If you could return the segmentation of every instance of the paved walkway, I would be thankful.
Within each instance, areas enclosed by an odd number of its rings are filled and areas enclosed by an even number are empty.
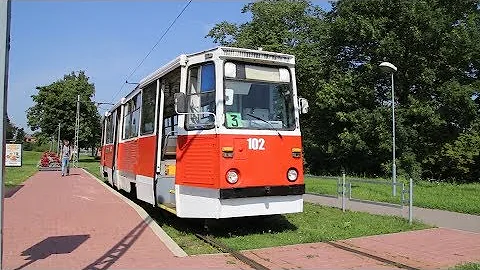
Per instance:
[[[224,255],[203,256],[199,259],[192,257],[176,258],[172,252],[160,239],[149,226],[132,207],[80,169],[73,169],[70,176],[61,178],[58,172],[39,172],[25,182],[22,188],[5,200],[4,237],[4,265],[6,269],[34,268],[39,269],[58,269],[157,268],[248,268],[230,256]]]
[[[250,251],[245,252],[246,255],[257,260],[267,267],[274,269],[296,269],[300,268],[313,269],[356,269],[397,268],[385,262],[388,261],[396,262],[402,264],[403,268],[418,269],[447,269],[462,262],[480,261],[480,234],[449,229],[430,229],[424,230],[357,238],[329,243],[318,243],[295,245]],[[364,253],[372,254],[371,258],[365,257]]]
[[[4,239],[4,269],[170,269],[174,268],[191,269],[217,268],[222,269],[249,269],[249,267],[230,256],[225,254],[192,256],[184,256],[157,225],[137,209],[81,170],[73,170],[71,176],[60,178],[58,172],[39,172],[24,183],[23,187],[5,198]],[[470,232],[447,229],[430,229],[420,231],[365,237],[329,243],[315,243],[246,251],[244,254],[272,269],[291,269],[295,268],[320,269],[393,269],[395,265],[388,264],[388,261],[397,261],[409,267],[423,269],[446,268],[463,262],[480,261],[480,234]],[[364,256],[364,252],[375,255]]]
[[[480,233],[480,216],[473,215],[453,212],[433,209],[429,209],[417,207],[413,207],[413,218],[434,226],[456,229]],[[408,206],[402,208],[403,209],[376,204],[367,203],[356,201],[349,201],[347,198],[346,203],[346,208],[353,211],[367,212],[375,214],[390,215],[402,216],[408,219]],[[310,202],[334,207],[341,208],[341,198],[335,198],[327,196],[320,196],[309,194],[304,194],[304,200]]]

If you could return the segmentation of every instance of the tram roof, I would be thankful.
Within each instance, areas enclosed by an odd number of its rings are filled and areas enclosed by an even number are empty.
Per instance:
[[[224,57],[244,59],[266,60],[293,65],[295,64],[295,57],[292,55],[267,51],[241,48],[231,47],[219,46],[199,52],[188,54],[184,54],[180,55],[171,61],[156,70],[141,80],[137,86],[127,95],[116,103],[108,112],[114,111],[117,108],[122,104],[122,100],[127,99],[137,92],[143,87],[168,73],[178,67],[187,63],[187,58],[208,53],[212,53],[219,50],[219,57]]]

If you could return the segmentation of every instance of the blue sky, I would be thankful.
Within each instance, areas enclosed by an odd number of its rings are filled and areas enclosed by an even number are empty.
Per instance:
[[[13,0],[11,19],[11,43],[9,69],[8,114],[13,123],[29,132],[25,111],[34,104],[30,96],[37,93],[36,86],[47,85],[63,77],[63,75],[75,71],[84,70],[96,87],[95,100],[99,102],[116,102],[132,89],[133,85],[126,85],[120,94],[114,97],[127,77],[145,56],[188,1],[25,1]],[[242,23],[249,20],[250,14],[241,14],[241,9],[249,1],[199,1],[194,0],[164,38],[136,72],[132,76],[129,81],[136,82],[169,61],[183,53],[192,53],[216,46],[212,41],[204,37],[215,24],[224,21]],[[325,8],[331,7],[328,1],[311,1]],[[102,104],[99,111],[104,112],[108,107]]]

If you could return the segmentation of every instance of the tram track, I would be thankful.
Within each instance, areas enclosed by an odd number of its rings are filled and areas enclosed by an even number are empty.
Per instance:
[[[257,270],[269,270],[271,269],[254,260],[244,255],[240,252],[231,248],[220,242],[215,240],[212,236],[197,233],[195,236],[200,239],[209,244],[220,251],[228,253],[237,259],[253,268]],[[401,269],[416,270],[421,270],[418,268],[385,258],[363,251],[334,242],[327,242],[325,243],[335,248],[359,255],[367,258],[372,259],[391,266]]]
[[[221,251],[228,253],[240,261],[248,265],[254,269],[259,270],[268,270],[271,269],[254,260],[244,255],[240,252],[231,248],[220,242],[215,240],[213,237],[206,235],[197,233],[195,236],[200,239],[209,244],[215,248]]]
[[[421,269],[411,266],[398,262],[378,256],[373,254],[350,247],[333,242],[325,242],[328,244],[338,249],[340,249],[346,251],[372,259],[389,265],[394,266],[398,268],[412,270],[419,270]]]

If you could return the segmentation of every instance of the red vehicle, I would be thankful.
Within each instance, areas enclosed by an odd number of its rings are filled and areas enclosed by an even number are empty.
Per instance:
[[[222,218],[302,212],[304,191],[302,145],[299,123],[299,114],[308,110],[308,103],[305,99],[297,97],[294,56],[259,50],[223,47],[213,49],[193,54],[180,56],[142,80],[136,88],[108,111],[104,117],[101,156],[101,172],[110,183],[117,188],[136,194],[137,198],[186,218]]]

